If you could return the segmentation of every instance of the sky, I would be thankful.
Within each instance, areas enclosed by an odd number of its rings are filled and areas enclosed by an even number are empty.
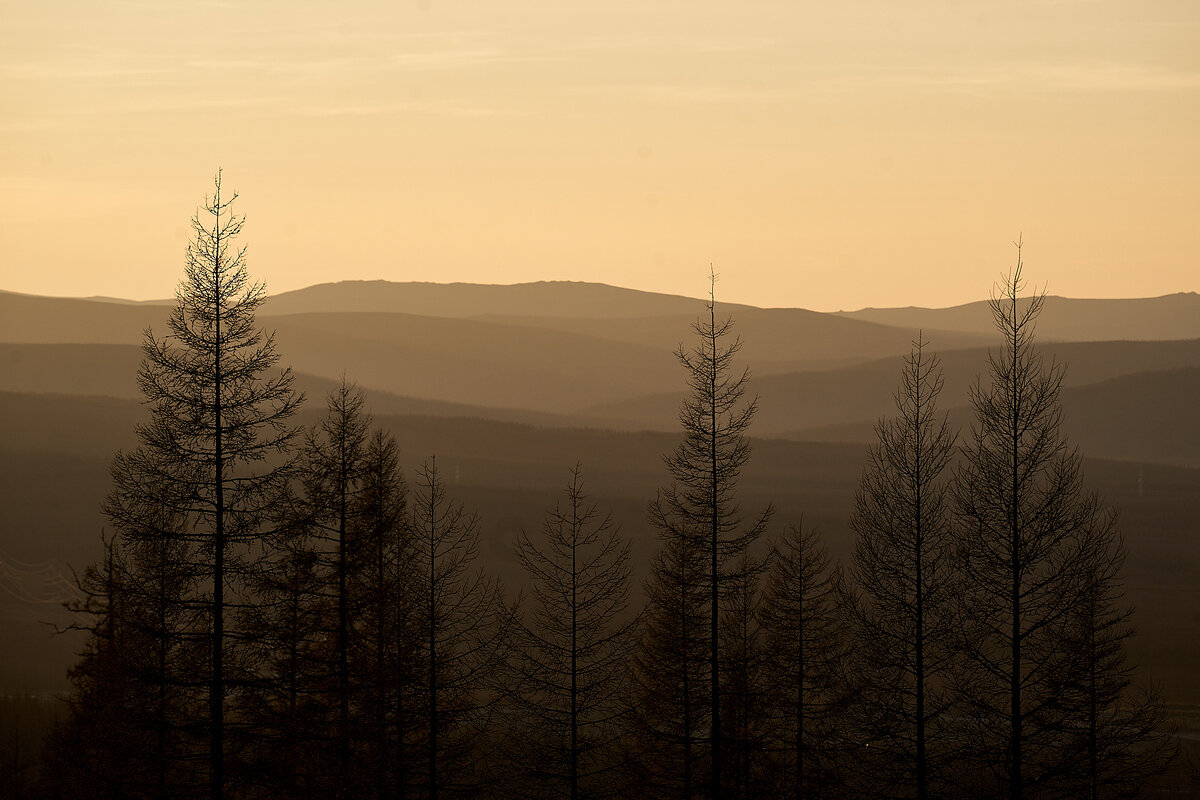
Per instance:
[[[170,297],[181,278],[189,223],[219,168],[239,197],[251,273],[274,293],[341,279],[505,283],[541,280],[583,280],[695,296],[707,294],[710,264],[718,275],[718,300],[821,310],[903,305],[944,306],[982,299],[1015,260],[1014,240],[1022,236],[1027,279],[1055,295],[1123,298],[1200,290],[1200,8],[1196,0],[839,0],[454,0],[189,2],[185,0],[0,0],[0,290],[67,296]]]

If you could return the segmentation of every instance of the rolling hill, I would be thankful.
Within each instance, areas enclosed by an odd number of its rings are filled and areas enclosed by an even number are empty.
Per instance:
[[[1064,433],[1086,456],[1136,462],[1170,464],[1200,469],[1200,402],[1200,368],[1190,367],[1127,374],[1091,385],[1065,387],[1061,395]],[[782,432],[781,437],[798,441],[874,442],[874,418],[861,418],[852,422],[809,427]],[[948,410],[951,426],[965,435],[973,419],[973,412],[966,405],[956,405]]]
[[[1153,298],[1121,299],[1079,299],[1047,296],[1044,309],[1037,325],[1038,335],[1045,340],[1074,341],[1195,339],[1200,336],[1200,293],[1182,292]],[[948,308],[934,309],[913,307],[876,309],[872,308],[837,313],[840,317],[903,327],[979,333],[992,331],[991,313],[986,300]]]
[[[566,281],[544,281],[506,285],[484,284],[412,282],[394,282],[378,280],[326,283],[272,296],[261,310],[264,315],[322,312],[391,312],[460,318],[494,314],[525,316],[561,315],[576,318],[606,318],[617,319],[694,313],[704,302],[693,298],[623,288],[597,283]],[[733,306],[736,311],[750,306]]]

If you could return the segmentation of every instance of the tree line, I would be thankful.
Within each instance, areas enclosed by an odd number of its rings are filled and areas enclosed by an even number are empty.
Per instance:
[[[646,511],[659,540],[640,604],[632,601],[628,541],[587,494],[582,466],[574,465],[539,531],[519,531],[513,547],[528,587],[515,597],[478,563],[480,520],[450,495],[433,457],[406,479],[393,434],[375,426],[360,390],[344,377],[310,429],[292,422],[303,400],[254,314],[266,290],[249,280],[238,217],[218,175],[214,192],[193,220],[185,273],[165,336],[146,331],[139,381],[149,412],[135,449],[114,456],[103,558],[79,576],[84,598],[71,606],[88,642],[70,675],[69,711],[45,741],[37,795],[82,798],[410,798],[493,797],[566,798],[1131,797],[1174,756],[1175,745],[1157,693],[1134,685],[1124,646],[1133,630],[1120,583],[1124,550],[1114,512],[1083,486],[1080,455],[1062,436],[1059,397],[1065,366],[1043,361],[1033,337],[1043,298],[1023,299],[1021,256],[990,303],[1001,341],[971,393],[974,420],[967,432],[953,432],[937,405],[943,381],[936,356],[919,337],[899,374],[895,415],[878,422],[850,521],[857,545],[848,564],[834,564],[819,533],[800,519],[775,530],[773,508],[743,509],[737,492],[755,410],[732,321],[717,317],[714,296],[677,355],[686,379],[679,446],[663,457],[667,477]]]

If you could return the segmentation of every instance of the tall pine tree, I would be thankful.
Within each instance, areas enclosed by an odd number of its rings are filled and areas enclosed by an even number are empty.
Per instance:
[[[887,797],[913,796],[920,800],[945,793],[939,769],[949,755],[948,694],[944,689],[953,667],[957,644],[955,610],[957,579],[955,542],[948,508],[946,468],[952,456],[955,438],[936,403],[944,382],[937,358],[926,353],[924,340],[919,337],[905,362],[896,399],[897,416],[876,423],[877,438],[861,480],[850,525],[858,536],[851,571],[859,596],[848,608],[854,640],[854,671],[865,684],[856,701],[861,738],[872,743],[871,758],[863,763],[867,786]]]
[[[245,248],[236,244],[245,220],[232,211],[237,194],[222,194],[221,174],[217,174],[213,193],[192,220],[193,239],[187,247],[184,278],[169,317],[166,336],[146,331],[139,384],[152,418],[137,429],[145,457],[137,466],[145,472],[144,480],[129,482],[129,491],[150,493],[161,484],[173,487],[168,496],[181,504],[174,510],[185,516],[203,605],[209,656],[201,671],[207,684],[207,707],[209,795],[215,800],[225,797],[226,703],[236,662],[230,664],[231,648],[244,640],[226,629],[227,616],[246,601],[243,590],[263,529],[287,467],[287,452],[297,431],[288,422],[302,398],[293,391],[290,369],[278,370],[273,336],[261,333],[253,316],[267,295],[263,285],[249,281]],[[136,502],[155,502],[152,496]]]
[[[746,433],[756,411],[756,400],[745,401],[749,370],[735,371],[733,364],[741,341],[732,337],[732,319],[717,320],[714,297],[710,295],[705,314],[692,326],[698,342],[691,350],[680,347],[676,354],[686,373],[688,392],[678,413],[684,436],[677,448],[663,459],[673,480],[651,503],[651,521],[662,533],[667,546],[677,548],[667,569],[688,571],[702,559],[701,573],[687,576],[693,587],[681,586],[684,596],[690,596],[694,588],[702,588],[705,605],[703,631],[689,630],[689,635],[699,636],[707,651],[707,668],[699,678],[707,687],[707,707],[703,716],[708,732],[708,795],[715,800],[723,796],[722,765],[724,754],[721,714],[721,625],[723,601],[740,587],[743,570],[757,568],[744,556],[764,530],[773,510],[769,507],[747,523],[737,499],[738,478],[751,453]],[[691,643],[684,642],[680,653],[691,652]]]

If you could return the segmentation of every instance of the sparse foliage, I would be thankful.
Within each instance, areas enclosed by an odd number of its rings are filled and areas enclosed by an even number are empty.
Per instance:
[[[629,708],[629,659],[636,620],[627,613],[629,589],[629,547],[612,524],[610,515],[602,515],[584,493],[580,466],[574,467],[562,501],[546,515],[540,537],[520,532],[515,553],[529,580],[531,607],[516,627],[509,665],[512,717],[506,722],[505,751],[519,767],[509,794],[553,798],[598,798],[615,796],[622,787],[622,735]]]
[[[848,684],[842,668],[847,643],[840,608],[841,580],[816,529],[802,524],[788,527],[773,547],[760,613],[765,639],[770,735],[767,745],[774,765],[772,771],[781,797],[831,796],[843,780],[840,769],[845,746],[842,733],[844,708],[854,686]]]
[[[851,571],[859,595],[847,605],[854,641],[852,671],[863,682],[855,704],[860,739],[871,743],[870,757],[862,759],[862,789],[888,797],[912,796],[921,799],[945,793],[941,767],[952,754],[948,715],[950,700],[945,688],[957,650],[954,610],[957,587],[956,550],[947,501],[948,482],[942,476],[952,456],[955,438],[936,404],[944,382],[937,358],[926,355],[924,341],[919,337],[906,361],[895,397],[898,416],[876,423],[877,443],[871,448],[850,523],[858,538]]]
[[[733,361],[741,345],[738,339],[727,342],[732,333],[732,319],[716,320],[714,299],[710,298],[706,312],[692,327],[698,342],[690,351],[681,345],[676,354],[686,372],[688,392],[678,413],[684,436],[676,450],[663,458],[673,482],[658,493],[650,508],[651,523],[659,530],[669,554],[655,574],[670,583],[663,586],[664,602],[679,609],[681,619],[691,616],[696,591],[702,591],[706,608],[702,630],[685,624],[686,636],[698,639],[708,651],[707,669],[695,676],[681,664],[673,668],[681,678],[687,673],[688,690],[678,697],[690,705],[691,681],[696,678],[707,684],[707,710],[692,720],[693,709],[688,709],[683,739],[690,749],[693,736],[705,726],[708,730],[708,794],[714,798],[721,796],[724,749],[721,719],[721,632],[722,602],[743,587],[744,570],[757,570],[757,563],[745,556],[764,530],[773,510],[769,507],[747,523],[736,497],[738,478],[751,453],[746,433],[756,411],[756,400],[744,402],[749,371],[733,372]],[[681,657],[690,658],[694,643],[683,640],[676,649]]]
[[[957,522],[962,538],[961,645],[964,658],[957,685],[978,765],[976,790],[991,796],[1076,796],[1081,788],[1073,776],[1081,754],[1064,735],[1092,713],[1068,701],[1062,692],[1105,660],[1101,650],[1067,646],[1081,640],[1080,628],[1098,630],[1109,611],[1101,611],[1113,583],[1097,576],[1114,574],[1113,523],[1096,496],[1083,491],[1080,455],[1067,445],[1061,431],[1062,412],[1059,397],[1065,370],[1060,364],[1046,364],[1033,343],[1034,326],[1044,303],[1044,294],[1024,300],[1019,245],[1017,265],[990,304],[995,322],[1004,339],[1003,346],[989,354],[990,384],[976,386],[970,394],[976,417],[953,485]],[[1116,751],[1125,752],[1140,739],[1134,730]],[[1109,711],[1116,700],[1094,694],[1091,699]]]
[[[442,794],[453,796],[477,792],[475,767],[495,697],[490,682],[497,665],[504,658],[511,627],[512,613],[505,605],[499,582],[473,567],[478,554],[479,519],[450,498],[439,475],[434,458],[418,469],[411,513],[415,558],[421,569],[412,575],[420,599],[414,608],[419,636],[414,640],[416,658],[423,672],[414,701],[412,735],[425,763],[414,770],[414,783],[429,800]]]

